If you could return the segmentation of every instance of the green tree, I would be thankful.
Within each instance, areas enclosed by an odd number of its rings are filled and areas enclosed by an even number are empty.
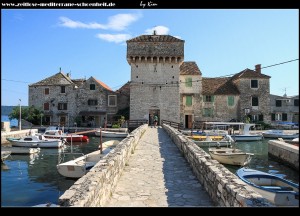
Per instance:
[[[21,118],[35,125],[39,125],[42,117],[44,116],[42,111],[41,110],[34,107],[35,106],[31,106],[29,107],[21,107]],[[8,115],[10,120],[16,118],[14,119],[19,119],[20,109],[19,107],[14,107],[16,108],[13,108],[12,112]]]

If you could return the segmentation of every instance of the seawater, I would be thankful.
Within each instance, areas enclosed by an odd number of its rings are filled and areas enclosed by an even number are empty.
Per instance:
[[[56,166],[61,159],[67,161],[72,159],[70,154],[63,154],[72,152],[77,153],[83,153],[75,155],[77,157],[90,152],[97,150],[100,142],[100,137],[89,137],[90,139],[89,143],[72,143],[72,149],[69,144],[64,150],[52,149],[42,149],[38,154],[28,155],[12,155],[1,164],[1,206],[5,207],[12,206],[33,206],[48,203],[58,204],[58,198],[68,189],[72,186],[77,179],[71,179],[60,175],[57,170]],[[110,140],[107,138],[103,138],[103,142]],[[121,141],[123,139],[117,139]]]
[[[100,141],[100,137],[90,137],[90,143],[77,143],[69,147],[60,152],[56,149],[41,149],[41,153],[34,155],[13,155],[2,163],[1,168],[1,206],[5,207],[12,206],[31,206],[48,203],[58,204],[58,198],[68,189],[73,185],[76,179],[69,179],[62,176],[57,172],[56,166],[59,160],[63,158],[65,152],[73,152],[86,154],[93,151],[97,150]],[[299,176],[298,172],[281,163],[276,161],[268,156],[268,148],[267,139],[262,141],[246,142],[237,142],[237,148],[244,150],[242,151],[250,152],[255,154],[252,159],[248,167],[262,171],[272,173],[281,176],[298,184],[299,184]],[[235,166],[225,165],[234,174],[239,167]],[[103,139],[103,142],[107,140],[109,139]],[[207,148],[202,148],[206,151],[207,151]]]
[[[276,160],[275,158],[269,156],[268,153],[268,143],[269,139],[264,139],[261,141],[239,142],[236,142],[236,148],[243,150],[244,152],[253,153],[254,155],[251,160],[247,167],[253,169],[265,172],[279,176],[298,184],[299,184],[299,173],[285,164]],[[223,165],[228,169],[233,173],[234,173],[240,168],[239,166],[227,165]],[[208,147],[202,147],[202,149],[208,153]]]
[[[10,122],[10,127],[18,127],[18,120],[16,119],[9,120],[9,119],[8,115],[1,115],[1,122]]]

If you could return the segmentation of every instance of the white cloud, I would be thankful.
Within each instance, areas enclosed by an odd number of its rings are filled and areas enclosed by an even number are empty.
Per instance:
[[[161,35],[167,35],[169,32],[169,28],[168,28],[164,26],[155,26],[155,27],[148,29],[144,32],[147,33],[145,34],[152,35],[155,29],[156,33],[156,34]]]
[[[61,17],[59,18],[61,22],[59,25],[70,28],[79,28],[96,29],[106,29],[108,28],[104,25],[96,23],[90,23],[86,24],[79,21],[74,21],[66,17]]]
[[[96,37],[106,41],[111,42],[120,43],[125,41],[131,38],[132,38],[132,36],[128,34],[97,34]]]
[[[181,39],[181,37],[179,36],[173,36],[176,38]]]
[[[74,21],[66,17],[61,17],[59,18],[60,22],[59,25],[64,27],[73,28],[77,28],[96,29],[103,29],[108,30],[108,29],[120,31],[125,29],[133,22],[138,20],[141,16],[141,14],[118,14],[108,18],[108,20],[109,20],[107,24],[102,24],[95,22],[89,23],[85,23],[78,21]]]
[[[109,17],[109,21],[107,25],[109,29],[115,30],[120,31],[118,30],[123,30],[133,22],[138,20],[141,16],[141,14],[117,14],[117,15]]]

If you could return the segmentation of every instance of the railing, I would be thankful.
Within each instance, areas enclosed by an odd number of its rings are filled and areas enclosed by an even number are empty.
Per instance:
[[[174,128],[179,129],[177,130],[183,129],[183,125],[180,123],[169,121],[165,120],[161,120],[161,124],[165,124],[169,125]]]
[[[149,122],[145,119],[139,119],[135,120],[129,120],[127,121],[128,129],[131,131],[140,126],[144,124],[146,124]]]

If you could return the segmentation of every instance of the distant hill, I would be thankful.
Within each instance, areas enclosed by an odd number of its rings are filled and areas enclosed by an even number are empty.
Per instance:
[[[15,106],[1,106],[1,115],[9,115],[10,114],[14,107],[17,107]]]

